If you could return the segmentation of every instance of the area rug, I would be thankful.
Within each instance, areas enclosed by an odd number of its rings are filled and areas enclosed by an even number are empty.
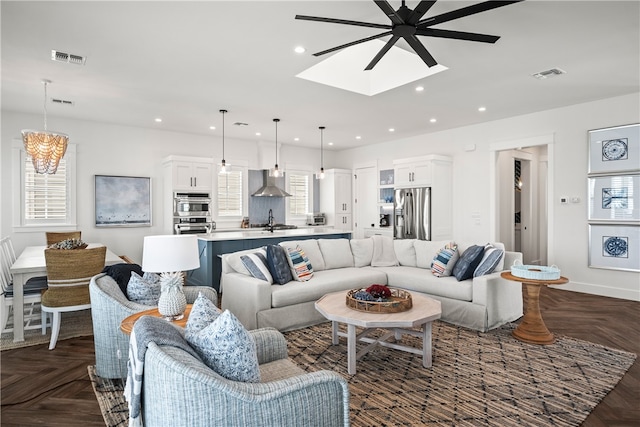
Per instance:
[[[93,335],[93,329],[90,309],[76,312],[62,313],[61,326],[58,341],[77,337]],[[5,332],[0,335],[0,349],[5,350],[49,343],[51,336],[51,328],[49,327],[46,334],[42,335],[41,328],[24,331],[25,342],[13,342],[13,332]],[[8,326],[12,327],[12,316],[9,317]]]
[[[308,372],[325,369],[337,372],[350,382],[350,421],[353,426],[541,426],[579,426],[593,409],[620,380],[633,363],[637,355],[566,337],[559,337],[555,344],[546,346],[531,345],[515,340],[510,334],[515,325],[508,325],[484,334],[437,321],[433,324],[433,368],[422,368],[420,356],[382,347],[376,348],[357,363],[357,374],[347,374],[347,351],[344,337],[336,347],[331,345],[330,324],[326,323],[308,328],[285,333],[288,343],[290,358]],[[103,380],[95,376],[94,368],[90,366],[89,372],[107,427],[125,425],[128,415],[122,393],[122,381]],[[403,344],[418,346],[417,338],[407,336],[402,338]]]

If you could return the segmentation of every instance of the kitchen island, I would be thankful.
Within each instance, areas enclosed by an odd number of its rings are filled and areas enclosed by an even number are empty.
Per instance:
[[[187,285],[198,286],[210,286],[220,293],[221,261],[220,256],[227,253],[256,248],[272,244],[276,244],[282,241],[301,240],[320,238],[342,238],[351,239],[351,231],[337,230],[327,227],[312,227],[269,231],[261,229],[247,229],[243,231],[218,231],[206,234],[197,234],[200,258],[200,268],[189,272],[187,276]]]

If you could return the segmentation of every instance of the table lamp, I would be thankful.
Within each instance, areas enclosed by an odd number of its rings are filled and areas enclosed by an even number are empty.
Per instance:
[[[159,235],[144,237],[142,266],[142,270],[146,272],[160,273],[161,293],[158,303],[158,311],[166,320],[178,320],[183,318],[186,307],[186,299],[182,290],[184,280],[182,272],[195,269],[200,267],[197,235]]]

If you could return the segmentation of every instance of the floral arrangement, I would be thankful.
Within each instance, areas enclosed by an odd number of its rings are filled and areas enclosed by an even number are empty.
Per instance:
[[[374,284],[365,289],[361,289],[353,295],[353,298],[363,301],[368,301],[383,302],[388,300],[391,296],[391,291],[386,285]]]

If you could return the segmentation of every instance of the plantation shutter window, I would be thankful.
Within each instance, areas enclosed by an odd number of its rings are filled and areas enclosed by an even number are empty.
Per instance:
[[[291,195],[289,199],[289,215],[296,216],[306,215],[309,210],[309,176],[300,174],[291,173],[288,175],[289,179],[289,186],[288,190]]]
[[[37,224],[66,223],[68,216],[68,172],[66,159],[62,159],[55,174],[42,174],[36,173],[30,156],[24,156],[24,223],[30,225]]]
[[[220,174],[218,177],[218,215],[222,217],[242,216],[243,212],[243,198],[242,171],[229,171],[228,173]]]

